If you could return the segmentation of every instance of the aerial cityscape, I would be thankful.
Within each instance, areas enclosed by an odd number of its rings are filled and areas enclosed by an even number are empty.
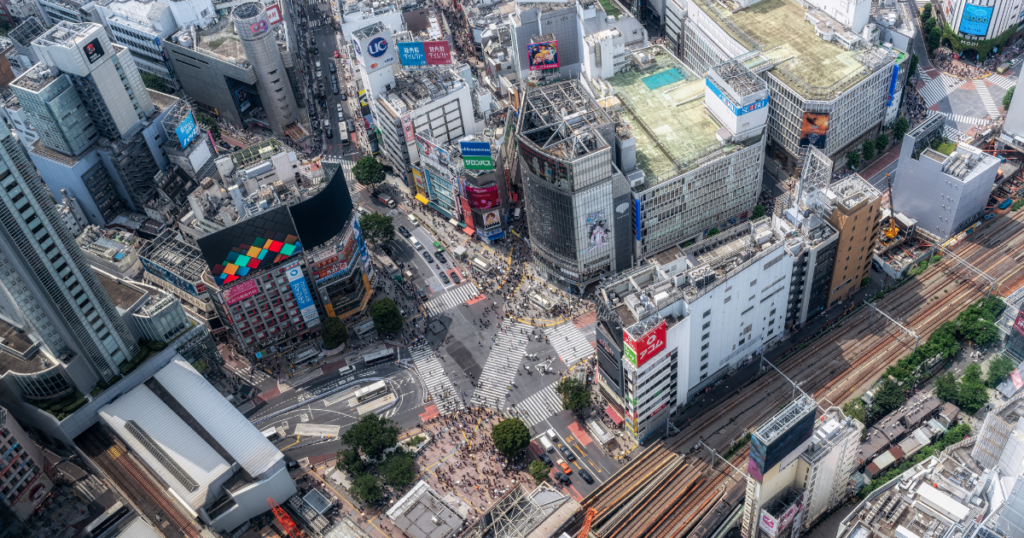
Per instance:
[[[285,0],[0,0],[0,538],[1024,538],[1024,97],[1014,95],[1024,58],[1024,5],[1014,0]]]

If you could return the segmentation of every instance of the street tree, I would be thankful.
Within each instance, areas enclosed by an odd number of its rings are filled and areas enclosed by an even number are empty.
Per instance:
[[[546,464],[539,460],[533,460],[528,466],[528,472],[539,486],[549,475],[550,470]]]
[[[967,366],[959,384],[959,391],[957,404],[960,409],[972,415],[982,408],[989,400],[988,390],[985,386],[982,380],[982,369],[977,363],[973,363]]]
[[[856,169],[860,165],[861,161],[861,156],[859,152],[855,150],[847,153],[846,156],[846,164],[848,168],[852,169]]]
[[[519,418],[510,418],[502,421],[493,427],[491,435],[495,448],[509,459],[513,459],[519,455],[529,445],[530,439],[530,434],[529,429]]]
[[[875,140],[875,148],[877,152],[882,152],[888,147],[889,141],[889,137],[887,133],[880,133]]]
[[[383,494],[380,485],[380,479],[375,475],[369,474],[365,474],[357,477],[352,481],[352,485],[349,490],[352,495],[363,502],[369,504],[375,504],[383,498]]]
[[[876,149],[876,144],[874,139],[869,139],[864,141],[861,148],[862,156],[865,161],[869,161],[874,158]]]
[[[591,405],[592,394],[588,387],[584,382],[572,377],[564,377],[556,385],[555,390],[562,398],[564,408],[576,414],[580,414],[585,409]]]
[[[927,3],[923,6],[920,18],[923,21],[929,19],[932,15],[932,5],[929,3]]]
[[[324,347],[329,350],[334,349],[348,342],[348,332],[344,323],[341,319],[334,316],[328,316],[322,323],[321,337],[324,343]]]
[[[953,373],[947,373],[936,378],[934,392],[936,397],[945,402],[951,402],[955,404],[959,398],[959,386]]]
[[[1005,93],[1002,99],[1002,103],[1004,108],[1004,110],[1008,110],[1010,106],[1015,90],[1015,84]]]
[[[912,54],[909,65],[908,70],[908,84],[909,82],[909,78],[914,76],[918,68],[919,63],[919,59],[916,54]]]
[[[759,204],[755,206],[752,212],[751,219],[757,219],[762,217],[767,214],[765,207]]]
[[[368,241],[375,246],[379,246],[395,239],[395,230],[392,217],[377,213],[369,213],[361,216],[359,220],[359,224],[364,237]]]
[[[397,332],[403,326],[403,319],[400,310],[391,298],[384,298],[378,300],[371,305],[370,310],[370,316],[373,322],[375,328],[380,335],[391,334]]]
[[[365,465],[364,461],[362,460],[358,451],[352,448],[343,448],[337,452],[337,462],[336,467],[340,470],[347,472],[352,477],[356,477],[364,473]]]
[[[894,138],[897,143],[902,140],[905,135],[909,129],[909,122],[906,118],[901,116],[895,123],[894,128]]]
[[[992,360],[989,364],[988,373],[986,383],[989,387],[994,388],[1007,379],[1016,367],[1014,361],[1005,355],[1001,355],[997,358]]]
[[[399,430],[390,419],[380,417],[371,413],[362,418],[341,436],[342,444],[352,449],[357,450],[371,458],[378,459],[383,455],[386,449],[396,446]]]
[[[352,168],[352,172],[357,182],[361,185],[369,187],[373,193],[376,193],[377,186],[385,181],[386,175],[382,164],[371,156],[363,156]]]
[[[927,33],[926,44],[930,52],[940,45],[942,35],[942,31],[938,26],[933,26]]]
[[[414,455],[410,452],[399,448],[387,455],[378,470],[380,475],[386,484],[397,489],[401,489],[411,484],[415,478],[415,472]]]

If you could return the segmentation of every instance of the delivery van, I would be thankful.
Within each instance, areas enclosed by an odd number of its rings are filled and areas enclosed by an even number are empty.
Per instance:
[[[420,250],[424,247],[423,246],[414,235],[408,239],[413,246],[416,250]]]

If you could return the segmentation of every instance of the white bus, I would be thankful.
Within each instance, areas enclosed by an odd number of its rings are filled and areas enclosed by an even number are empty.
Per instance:
[[[370,366],[382,362],[388,361],[397,358],[397,354],[395,350],[384,348],[367,354],[362,357],[366,366]]]
[[[386,393],[387,391],[387,387],[383,381],[377,381],[365,387],[356,390],[355,395],[357,402],[361,403],[370,400],[374,399]]]
[[[338,133],[340,141],[343,145],[347,145],[350,143],[348,130],[347,125],[345,121],[340,121],[338,124]]]

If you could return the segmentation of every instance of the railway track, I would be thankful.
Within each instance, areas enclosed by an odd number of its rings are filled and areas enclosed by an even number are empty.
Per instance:
[[[128,449],[115,438],[104,435],[98,430],[99,426],[93,426],[76,439],[76,443],[104,472],[121,490],[166,537],[201,538],[200,532],[193,522],[174,506],[172,502],[162,493],[136,464],[128,454]],[[158,521],[153,521],[155,515],[164,520],[166,524],[161,526]]]

